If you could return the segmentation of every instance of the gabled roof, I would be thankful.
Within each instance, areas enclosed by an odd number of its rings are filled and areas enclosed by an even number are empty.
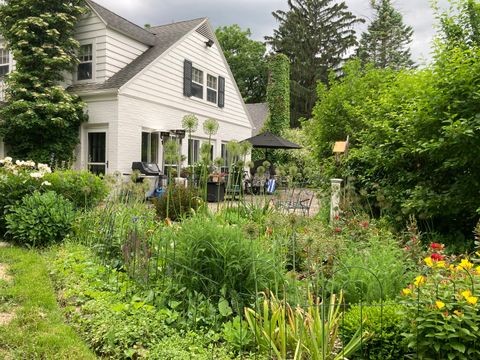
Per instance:
[[[263,128],[266,122],[269,115],[269,109],[267,103],[254,103],[252,104],[245,104],[248,112],[255,128],[253,129],[252,134],[255,135],[259,134]]]
[[[179,22],[150,28],[149,32],[155,39],[154,45],[147,50],[133,61],[115,74],[104,83],[96,84],[77,84],[69,87],[70,90],[79,91],[117,89],[125,84],[144,69],[184,36],[191,31],[207,20],[205,17],[191,20]]]
[[[135,24],[116,14],[104,7],[90,0],[86,0],[87,4],[100,16],[107,26],[121,33],[145,44],[150,46],[154,45],[156,40],[154,35],[150,32],[143,28]]]

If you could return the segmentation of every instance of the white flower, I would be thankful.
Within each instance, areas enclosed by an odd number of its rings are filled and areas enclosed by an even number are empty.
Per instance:
[[[52,172],[50,167],[48,165],[40,163],[38,163],[37,166],[38,166],[38,170],[43,173],[50,173]]]
[[[0,160],[0,164],[8,164],[12,162],[12,158],[10,157],[5,157],[4,159]]]
[[[47,181],[44,181],[44,183],[43,181],[41,185],[44,186],[51,186],[51,183]]]
[[[41,178],[43,177],[43,173],[39,172],[32,172],[31,174],[30,172],[30,177],[35,178]]]

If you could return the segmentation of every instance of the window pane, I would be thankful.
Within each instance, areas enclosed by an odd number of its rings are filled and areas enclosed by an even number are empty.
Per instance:
[[[104,163],[106,160],[106,133],[104,132],[95,133],[91,132],[93,133],[88,133],[88,161],[92,163]]]
[[[211,75],[207,75],[207,86],[212,89],[217,90],[217,78]]]
[[[203,71],[200,70],[195,68],[192,68],[192,80],[197,83],[202,84],[203,84]]]
[[[7,73],[8,75],[9,70],[9,66],[7,65],[4,65],[0,66],[0,77],[2,77],[6,75]]]
[[[148,152],[149,146],[149,133],[147,132],[142,132],[142,136],[141,153],[141,161],[144,162],[148,162],[148,156],[149,150]]]
[[[92,44],[86,44],[88,45],[84,45],[80,46],[79,54],[79,58],[80,62],[85,62],[92,61],[93,59],[93,53]]]
[[[158,133],[152,133],[151,135],[150,133],[151,139],[151,152],[149,162],[154,163],[158,163],[158,151],[159,141],[159,137]]]
[[[192,96],[202,99],[203,99],[203,86],[199,85],[195,83],[192,83],[192,89],[191,87],[192,92]]]
[[[83,80],[92,79],[92,64],[91,62],[89,63],[82,63],[78,65],[78,71],[77,80]]]
[[[207,101],[214,103],[217,103],[217,92],[208,88],[207,89]]]
[[[7,49],[1,48],[0,49],[0,65],[8,65],[9,63],[9,54]]]

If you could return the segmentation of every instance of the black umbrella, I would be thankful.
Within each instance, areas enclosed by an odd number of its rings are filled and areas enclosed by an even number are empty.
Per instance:
[[[302,148],[301,146],[283,138],[274,134],[267,131],[242,141],[249,141],[253,146],[253,148],[264,148],[269,149],[267,148],[278,149],[298,149]]]

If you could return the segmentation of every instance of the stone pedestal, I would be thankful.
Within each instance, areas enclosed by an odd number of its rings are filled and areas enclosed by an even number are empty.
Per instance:
[[[335,217],[339,215],[339,208],[341,200],[341,185],[343,181],[343,179],[331,179],[331,199],[330,216],[330,220],[332,223],[335,218]]]

